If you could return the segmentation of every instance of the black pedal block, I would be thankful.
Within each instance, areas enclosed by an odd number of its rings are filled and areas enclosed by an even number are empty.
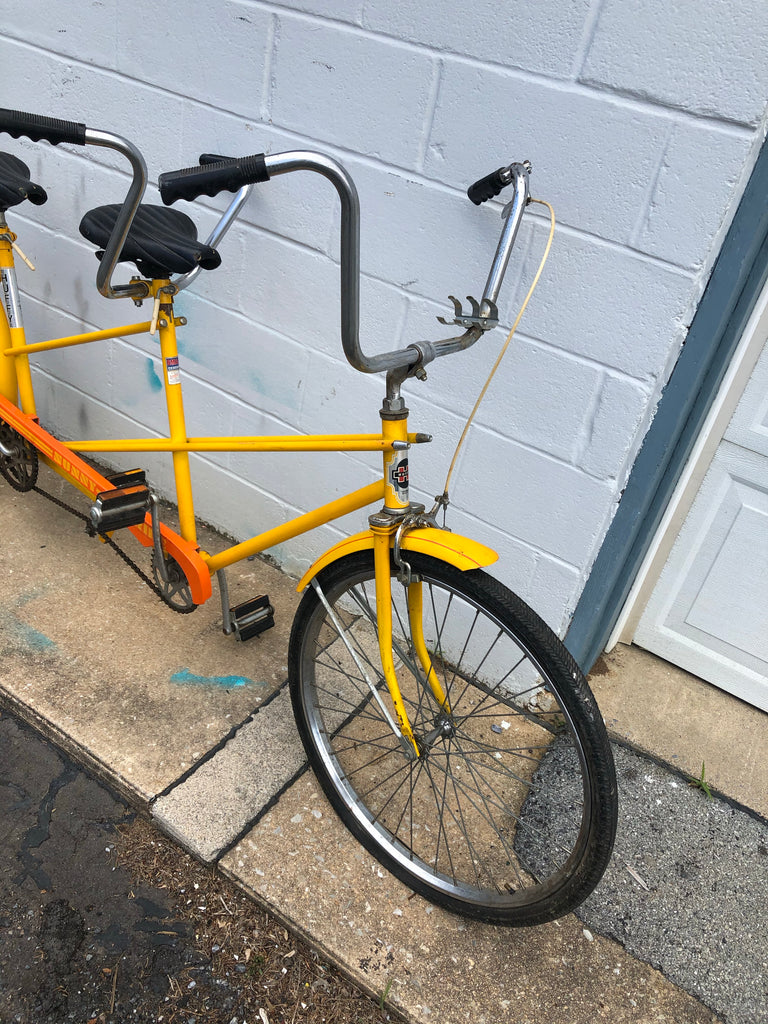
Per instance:
[[[126,471],[107,475],[106,478],[114,488],[119,489],[139,485],[147,486],[146,475],[144,469],[133,469]]]
[[[151,493],[145,483],[138,483],[109,490],[98,494],[89,512],[91,531],[100,534],[105,534],[117,529],[140,525],[145,519],[146,514],[151,510]]]
[[[243,603],[230,610],[231,623],[237,639],[245,641],[261,633],[274,626],[274,610],[267,595],[262,595]]]

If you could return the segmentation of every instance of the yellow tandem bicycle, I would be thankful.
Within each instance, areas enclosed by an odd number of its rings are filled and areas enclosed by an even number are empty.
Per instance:
[[[429,511],[409,499],[408,449],[431,440],[430,434],[410,431],[401,387],[408,378],[424,379],[431,360],[466,350],[498,323],[497,298],[529,196],[530,165],[512,162],[472,184],[467,193],[476,205],[511,189],[483,297],[464,311],[454,299],[456,336],[368,357],[359,345],[359,201],[353,181],[339,162],[317,152],[299,151],[234,158],[201,156],[199,165],[159,176],[162,206],[141,203],[148,178],[144,159],[135,145],[110,132],[31,113],[0,109],[0,132],[55,144],[108,147],[128,159],[133,176],[124,202],[91,210],[83,217],[79,231],[99,248],[98,290],[105,297],[151,303],[150,321],[44,341],[26,340],[13,258],[16,239],[5,213],[21,203],[44,204],[47,195],[18,156],[0,152],[0,259],[4,312],[0,319],[0,472],[18,492],[34,489],[41,460],[90,498],[89,530],[103,537],[127,530],[152,551],[153,588],[171,609],[188,613],[211,597],[214,575],[220,587],[224,631],[244,641],[272,626],[274,611],[266,596],[229,608],[225,568],[347,514],[375,504],[367,529],[339,542],[319,558],[298,584],[304,593],[293,623],[289,648],[289,683],[296,723],[312,767],[337,814],[368,851],[414,891],[451,911],[501,925],[534,925],[556,918],[575,908],[597,885],[611,854],[617,819],[616,780],[606,729],[583,675],[561,641],[522,600],[485,571],[498,557],[488,546],[438,526],[438,515],[448,504],[447,488]],[[221,260],[216,248],[256,184],[293,172],[314,172],[331,182],[341,203],[340,281],[342,346],[347,359],[358,371],[387,375],[378,434],[210,437],[187,436],[176,333],[187,322],[174,312],[174,297],[202,271],[216,268]],[[199,548],[196,532],[190,453],[221,452],[380,452],[381,476],[373,483],[212,556]],[[29,362],[39,352],[158,331],[169,427],[167,438],[58,440],[39,423]],[[83,457],[109,452],[169,452],[173,465],[180,528],[174,531],[159,520],[158,501],[142,470],[110,474]],[[169,204],[224,191],[235,194],[207,242],[199,241],[193,220]],[[119,262],[133,263],[139,274],[119,285],[112,279]]]

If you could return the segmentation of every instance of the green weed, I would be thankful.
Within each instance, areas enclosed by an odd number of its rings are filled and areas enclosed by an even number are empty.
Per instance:
[[[703,791],[708,799],[713,799],[709,785],[705,778],[705,763],[702,762],[701,772],[700,777],[689,776],[688,781],[689,785]]]

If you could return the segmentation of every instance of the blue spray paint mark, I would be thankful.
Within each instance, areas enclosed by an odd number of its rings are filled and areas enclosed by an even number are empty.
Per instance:
[[[19,640],[28,648],[36,652],[41,652],[56,647],[55,643],[46,635],[31,627],[19,622],[15,631]]]
[[[201,685],[221,687],[227,689],[246,686],[267,686],[262,682],[258,683],[249,678],[235,675],[227,676],[214,676],[210,677],[197,675],[186,669],[171,674],[171,682],[182,685]]]
[[[11,611],[2,611],[0,615],[0,628],[2,632],[10,641],[11,645],[34,654],[50,651],[56,647],[56,643],[44,634],[18,619]],[[25,602],[20,600],[20,604]]]
[[[150,358],[146,358],[146,364],[147,376],[150,389],[153,391],[158,391],[162,390],[163,384],[155,368],[154,361]]]

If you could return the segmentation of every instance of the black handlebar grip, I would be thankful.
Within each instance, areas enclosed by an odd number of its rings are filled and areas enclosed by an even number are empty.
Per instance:
[[[467,194],[469,198],[475,205],[479,205],[488,200],[498,195],[505,186],[509,184],[510,178],[505,179],[505,174],[506,168],[499,168],[499,169],[473,183],[467,190]]]
[[[86,145],[85,134],[87,130],[85,124],[61,120],[55,118],[18,111],[0,108],[0,132],[6,132],[15,138],[26,136],[36,142],[44,139],[55,145],[62,143]]]
[[[240,158],[225,159],[215,163],[182,169],[161,174],[158,180],[161,197],[165,205],[170,205],[178,199],[192,200],[202,195],[214,196],[223,191],[235,192],[245,185],[269,180],[264,153]]]

